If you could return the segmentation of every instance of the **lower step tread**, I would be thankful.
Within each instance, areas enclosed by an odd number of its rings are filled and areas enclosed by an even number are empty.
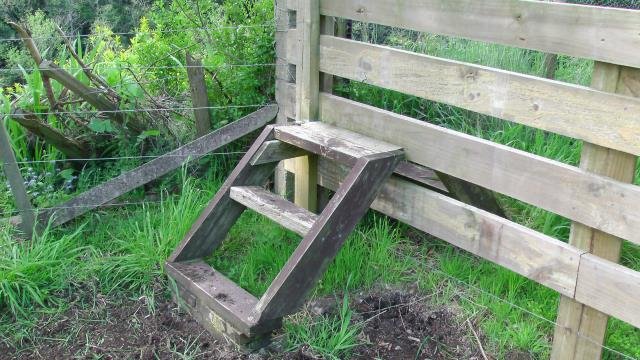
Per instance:
[[[246,334],[255,333],[258,317],[254,312],[258,299],[211,267],[203,261],[199,261],[166,263],[165,267],[168,275],[197,298],[197,301],[202,301],[223,319],[239,331]]]
[[[260,187],[254,186],[246,187],[232,187],[230,190],[230,197],[236,201],[257,212],[280,224],[286,228],[295,232],[302,236],[306,235],[316,221],[319,216],[286,200],[283,198]]]

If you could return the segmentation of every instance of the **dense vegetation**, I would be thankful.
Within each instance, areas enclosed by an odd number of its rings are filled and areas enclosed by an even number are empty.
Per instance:
[[[53,94],[60,104],[51,104],[33,58],[20,42],[0,42],[0,85],[2,89],[2,111],[33,202],[40,207],[51,206],[193,138],[194,130],[185,61],[186,51],[203,60],[214,129],[274,100],[274,8],[271,0],[68,1],[46,2],[36,1],[10,1],[1,14],[6,21],[18,21],[29,30],[40,52],[87,85],[95,86],[56,30],[56,25],[71,36],[72,49],[107,85],[123,110],[133,110],[122,124],[102,115],[52,81]],[[17,243],[8,224],[0,222],[0,341],[27,347],[35,324],[42,315],[63,312],[72,293],[82,290],[96,296],[147,297],[152,308],[154,296],[166,296],[162,264],[239,157],[245,143],[234,144],[121,199],[145,204],[95,212],[65,227],[46,231],[30,242]],[[494,354],[502,358],[513,348],[541,358],[548,354],[558,295],[524,278],[372,213],[352,236],[316,290],[316,296],[372,287],[382,283],[397,285],[415,284],[437,304],[458,303],[465,315],[477,318]],[[336,91],[344,96],[573,165],[578,163],[581,146],[579,141],[359,83],[340,83]],[[245,214],[221,252],[208,260],[252,293],[261,294],[297,244],[298,237],[253,214]],[[544,53],[364,24],[353,23],[353,38],[425,53],[535,75],[543,74]],[[349,309],[343,309],[339,317],[320,323],[308,317],[294,317],[287,322],[289,349],[304,343],[328,357],[344,357],[358,340],[357,331],[348,331]],[[14,108],[39,114],[39,119],[87,147],[87,156],[97,161],[65,161],[69,156],[32,134],[6,115]],[[503,196],[499,199],[513,220],[565,241],[569,232],[569,220]],[[640,358],[640,331],[614,319],[607,334],[607,347]],[[588,86],[593,62],[561,56],[556,74],[556,79]],[[1,217],[13,215],[14,205],[4,179],[0,184]],[[626,244],[623,264],[640,270],[640,249]],[[640,8],[636,0],[575,0],[580,3]],[[4,39],[17,37],[8,25],[2,24],[0,34]],[[133,120],[143,125],[139,132],[132,132],[129,125]],[[615,358],[616,354],[605,350],[605,356]]]

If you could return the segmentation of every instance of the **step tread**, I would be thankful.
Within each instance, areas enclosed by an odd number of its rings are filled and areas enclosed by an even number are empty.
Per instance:
[[[300,124],[279,126],[274,129],[276,139],[289,143],[311,152],[342,162],[352,165],[357,159],[365,156],[383,153],[403,151],[401,147],[382,141],[351,131],[320,122],[308,122]]]
[[[203,301],[210,308],[223,319],[245,334],[255,333],[258,318],[254,312],[258,299],[201,260],[195,261],[166,263],[165,268],[169,276],[174,279],[177,283],[195,295],[199,301]]]
[[[280,224],[286,228],[293,231],[302,236],[307,234],[318,218],[319,216],[288,201],[283,198],[260,187],[254,186],[238,186],[230,188],[230,197],[236,201],[257,212]]]

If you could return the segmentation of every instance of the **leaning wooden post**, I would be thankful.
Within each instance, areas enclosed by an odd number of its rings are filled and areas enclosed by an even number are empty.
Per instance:
[[[34,211],[25,187],[24,180],[19,170],[15,156],[13,152],[5,126],[4,120],[0,119],[0,157],[3,163],[4,172],[7,178],[18,209],[20,213],[21,217],[20,225],[27,239],[31,239],[32,237],[35,224],[35,216]]]
[[[575,301],[562,295],[560,302],[557,319],[551,358],[559,360],[572,359],[600,359],[607,326],[608,316],[594,309]],[[629,183],[633,181],[637,157],[636,156],[585,142],[582,151],[580,166],[584,170],[613,178],[620,181]],[[633,96],[640,91],[640,69],[629,68],[611,64],[596,62],[593,74],[592,87],[599,90]],[[620,258],[622,239],[596,230],[574,221],[571,228],[570,244],[584,250],[611,261],[618,262]]]
[[[186,54],[186,68],[189,81],[194,111],[196,130],[196,135],[198,138],[207,134],[211,131],[211,125],[210,121],[208,96],[204,76],[204,70],[200,59],[195,59],[188,51]]]
[[[297,89],[296,110],[297,120],[301,122],[314,121],[319,120],[319,97],[320,83],[319,60],[320,22],[320,13],[319,0],[301,0],[297,16],[298,22],[301,26],[299,30],[300,34],[301,63],[296,68]],[[317,157],[310,155],[294,159],[295,181],[294,199],[296,204],[311,211],[317,211]]]

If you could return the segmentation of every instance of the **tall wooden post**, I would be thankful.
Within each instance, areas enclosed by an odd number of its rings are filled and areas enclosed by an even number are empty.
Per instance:
[[[211,127],[209,111],[209,104],[208,97],[204,75],[204,70],[200,59],[195,59],[188,51],[186,54],[186,68],[189,81],[194,111],[196,130],[196,137],[201,137],[207,134],[211,131]]]
[[[560,301],[551,359],[559,360],[600,359],[605,335],[607,327],[608,316],[594,309],[563,296]],[[584,142],[580,166],[584,170],[625,182],[633,182],[637,157],[636,156]],[[604,63],[596,62],[593,74],[592,87],[599,90],[632,96],[640,91],[640,69],[635,69]],[[611,261],[619,262],[622,240],[616,237],[596,230],[574,221],[571,228],[570,244]]]
[[[300,38],[301,64],[296,67],[297,92],[296,107],[296,116],[298,121],[303,122],[319,120],[319,99],[320,83],[319,60],[319,46],[321,26],[319,0],[300,0],[297,16]],[[295,180],[294,200],[296,204],[311,211],[317,211],[317,159],[315,155],[294,158]]]
[[[2,159],[4,172],[7,178],[18,209],[21,216],[21,227],[25,235],[28,239],[32,238],[35,221],[35,214],[24,184],[24,180],[19,170],[15,156],[13,152],[5,126],[4,121],[0,119],[0,158]]]

